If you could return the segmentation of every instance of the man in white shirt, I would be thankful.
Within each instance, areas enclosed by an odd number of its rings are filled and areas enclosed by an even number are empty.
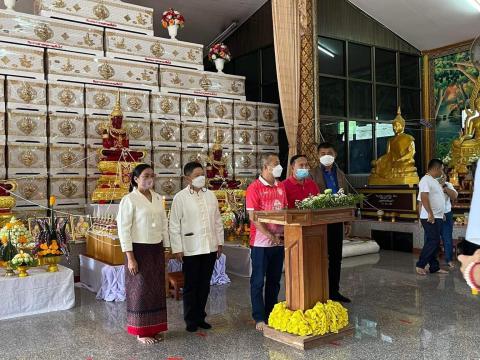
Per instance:
[[[419,193],[418,200],[421,201],[421,210],[420,217],[421,223],[424,229],[424,245],[418,261],[416,265],[416,272],[420,275],[427,275],[425,268],[428,263],[430,273],[449,273],[439,267],[438,254],[440,244],[440,240],[445,210],[445,199],[442,187],[438,181],[443,174],[443,164],[441,160],[437,159],[433,159],[429,161],[427,174],[421,180],[419,184]]]
[[[442,227],[442,231],[441,236],[442,238],[445,256],[445,263],[452,269],[456,268],[453,262],[453,227],[454,219],[453,221],[452,203],[457,199],[458,193],[455,189],[451,183],[446,181],[446,177],[447,176],[443,175],[439,182],[442,187],[444,193],[445,203],[445,215]]]
[[[184,283],[183,293],[184,319],[186,323],[186,331],[195,332],[199,327],[203,329],[210,329],[211,325],[205,321],[206,315],[205,309],[210,289],[210,281],[216,260],[221,254],[224,241],[224,230],[219,210],[218,201],[214,193],[207,189],[203,166],[196,162],[189,162],[184,167],[184,176],[189,185],[175,195],[170,212],[169,228],[172,253],[176,255],[177,259],[183,263]]]

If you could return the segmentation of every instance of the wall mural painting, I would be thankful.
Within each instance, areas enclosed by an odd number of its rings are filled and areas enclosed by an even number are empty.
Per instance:
[[[442,159],[446,157],[450,150],[452,141],[459,136],[461,131],[463,122],[466,116],[465,109],[469,105],[469,100],[478,72],[470,60],[470,51],[461,51],[456,53],[450,54],[433,59],[434,95],[434,117],[436,121],[435,141],[436,145],[435,150],[435,156]]]

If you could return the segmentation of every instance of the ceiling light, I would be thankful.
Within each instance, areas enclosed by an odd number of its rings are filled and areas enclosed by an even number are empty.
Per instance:
[[[476,7],[474,8],[478,10],[476,11],[480,11],[480,0],[469,0],[469,1],[473,7]]]
[[[333,58],[336,56],[330,51],[325,48],[319,44],[317,46],[319,50],[326,54],[327,55]]]

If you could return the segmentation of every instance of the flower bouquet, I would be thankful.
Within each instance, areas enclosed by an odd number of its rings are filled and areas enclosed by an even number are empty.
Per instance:
[[[171,8],[164,12],[163,11],[161,23],[164,28],[168,29],[170,38],[172,39],[176,39],[177,34],[178,30],[178,26],[183,28],[185,21],[184,17],[177,11],[172,8]]]
[[[17,253],[17,249],[16,248],[12,243],[9,234],[6,234],[8,235],[2,237],[1,240],[2,245],[0,247],[0,259],[6,266],[6,276],[11,276],[15,275],[15,274],[11,266],[10,261],[14,258]]]
[[[39,259],[41,259],[43,265],[48,265],[47,271],[52,272],[58,271],[58,264],[61,260],[61,256],[64,254],[68,261],[70,252],[67,231],[68,219],[55,217],[54,205],[56,200],[54,196],[51,196],[49,201],[50,207],[50,222],[37,220],[37,224],[40,229],[37,242],[37,252]]]
[[[218,43],[213,46],[209,49],[208,58],[211,61],[215,63],[216,68],[218,72],[223,72],[223,70],[225,62],[229,62],[231,59],[231,55],[229,50],[227,46],[222,43]]]
[[[326,189],[323,194],[312,196],[300,201],[297,201],[295,205],[299,209],[305,210],[324,209],[329,208],[348,207],[352,207],[364,200],[364,194],[345,194],[343,189],[340,189],[335,195],[331,189]]]
[[[20,251],[20,253],[19,253],[13,257],[13,258],[10,262],[12,267],[19,270],[19,277],[26,277],[28,276],[27,269],[32,266],[33,266],[35,262],[33,258],[30,254]]]
[[[33,249],[35,246],[34,240],[30,232],[20,219],[19,220],[14,217],[12,217],[10,221],[0,230],[0,239],[6,238],[10,236],[11,241],[14,246],[20,249]]]

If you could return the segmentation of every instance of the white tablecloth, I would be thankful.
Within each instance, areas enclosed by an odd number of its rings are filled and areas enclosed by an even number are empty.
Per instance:
[[[72,270],[59,265],[59,272],[48,273],[44,267],[38,268],[33,268],[28,270],[29,276],[25,278],[13,277],[4,277],[5,271],[0,269],[0,320],[55,311],[71,309],[75,304],[74,281],[74,275]]]
[[[243,277],[250,277],[252,272],[250,252],[250,248],[245,247],[241,245],[225,243],[223,247],[223,252],[226,256],[228,260],[226,266],[226,271],[232,274]]]
[[[124,265],[113,266],[83,255],[80,255],[80,285],[97,294],[97,299],[108,301],[125,301],[125,284],[124,280],[125,274]]]

